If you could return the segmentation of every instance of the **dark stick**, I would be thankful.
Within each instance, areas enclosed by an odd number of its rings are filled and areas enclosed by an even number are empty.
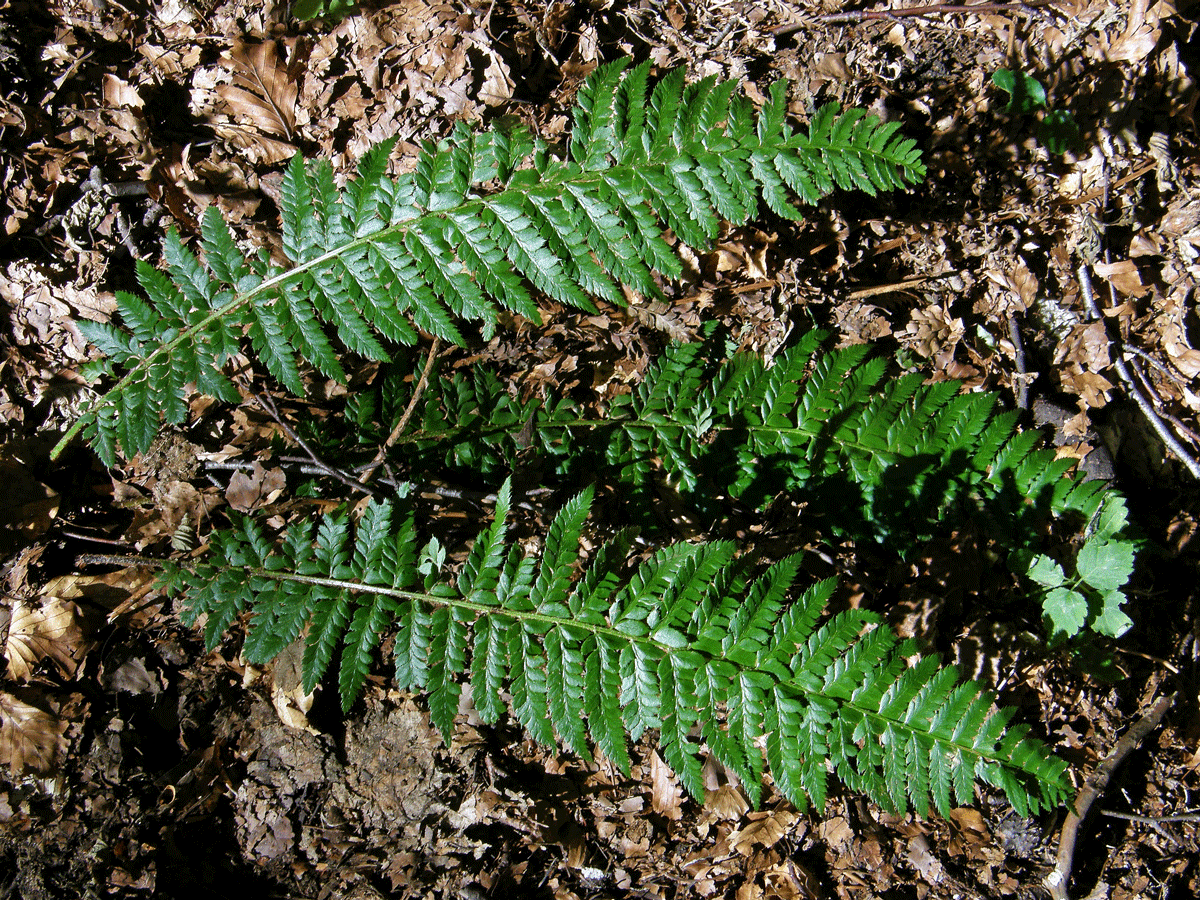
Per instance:
[[[411,398],[399,421],[374,458],[359,478],[359,484],[365,486],[385,459],[388,452],[395,443],[407,425],[426,386],[434,363],[438,355],[440,340],[435,336],[428,356]]]
[[[1097,767],[1076,799],[1074,807],[1068,814],[1062,828],[1056,868],[1045,878],[1045,884],[1054,900],[1069,900],[1068,889],[1076,844],[1080,828],[1095,801],[1101,796],[1116,770],[1128,755],[1157,727],[1175,699],[1175,693],[1160,698],[1150,711],[1135,723],[1117,743],[1112,751]]]
[[[851,24],[866,21],[889,20],[930,15],[988,12],[995,13],[1013,12],[1033,16],[1038,7],[1049,6],[1055,0],[1028,0],[1018,3],[938,4],[894,10],[871,10],[815,16],[805,21],[776,27],[772,32],[775,37],[785,36],[802,30],[814,23],[827,24]]]
[[[315,452],[283,419],[275,405],[268,395],[260,395],[255,392],[251,391],[251,395],[282,429],[287,437],[301,447],[308,455],[312,461],[323,473],[348,486],[355,490],[369,494],[373,496],[376,492],[367,486],[356,481],[325,463]]]

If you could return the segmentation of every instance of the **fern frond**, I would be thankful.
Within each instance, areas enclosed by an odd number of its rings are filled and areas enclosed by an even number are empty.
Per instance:
[[[304,684],[319,680],[336,645],[341,656],[338,686],[347,709],[361,690],[373,650],[386,629],[396,628],[395,666],[400,686],[427,690],[432,720],[450,741],[464,674],[470,678],[477,707],[487,722],[502,714],[501,690],[509,691],[514,715],[531,736],[547,746],[562,746],[586,758],[590,742],[628,773],[630,762],[625,740],[656,728],[662,752],[692,796],[703,797],[702,759],[706,748],[741,778],[757,802],[765,758],[779,790],[795,804],[822,807],[828,795],[827,771],[889,810],[933,808],[945,815],[953,802],[969,802],[979,780],[1003,790],[1022,815],[1065,802],[1070,793],[1064,766],[1021,729],[1005,730],[1012,712],[994,708],[992,695],[931,657],[919,658],[871,613],[851,608],[817,625],[834,583],[820,582],[790,600],[800,560],[783,559],[760,574],[727,543],[663,547],[624,575],[625,541],[581,565],[579,540],[590,499],[587,491],[567,503],[555,519],[539,557],[504,548],[502,517],[482,532],[456,579],[445,577],[427,562],[440,553],[395,552],[414,543],[410,522],[385,505],[371,504],[352,534],[344,516],[326,516],[315,533],[304,525],[284,536],[285,552],[273,556],[263,530],[249,521],[213,537],[211,560],[167,573],[166,584],[182,593],[186,620],[208,614],[211,644],[239,610],[251,610],[246,643],[258,659],[307,630]],[[504,485],[501,512],[512,496]]]
[[[963,393],[957,381],[926,384],[919,374],[889,377],[885,363],[864,344],[821,355],[822,332],[807,333],[768,366],[758,357],[741,353],[722,363],[713,342],[670,345],[630,394],[615,397],[603,418],[589,417],[566,400],[517,402],[489,373],[479,368],[427,393],[424,424],[399,442],[418,451],[411,463],[422,466],[421,454],[437,451],[436,465],[447,463],[485,473],[500,471],[521,449],[515,438],[524,428],[567,476],[607,469],[630,496],[632,512],[652,510],[660,476],[703,511],[714,511],[722,495],[762,508],[782,491],[809,505],[837,535],[891,544],[900,551],[966,520],[978,523],[1013,557],[1013,571],[1026,577],[1051,520],[1086,538],[1096,553],[1103,547],[1125,574],[1117,586],[1103,582],[1072,595],[1079,611],[1073,627],[1048,607],[1052,630],[1071,635],[1086,626],[1114,637],[1129,627],[1119,587],[1130,572],[1139,543],[1126,525],[1124,498],[1110,486],[1072,474],[1070,460],[1058,459],[1036,431],[1018,431],[1015,414],[997,411],[997,397],[990,393]],[[1048,589],[1076,586],[1064,574],[1059,581],[1034,580]]]
[[[682,71],[664,76],[646,99],[648,67],[620,61],[597,69],[579,91],[568,155],[558,159],[524,134],[479,133],[458,126],[447,141],[422,147],[414,172],[392,180],[384,174],[393,141],[366,154],[355,177],[339,190],[328,162],[293,159],[283,178],[280,203],[284,265],[241,253],[215,207],[206,211],[201,229],[203,262],[171,231],[165,244],[166,274],[138,267],[145,298],[118,297],[123,327],[87,326],[84,331],[106,357],[106,371],[125,373],[55,448],[82,429],[106,464],[113,465],[117,443],[128,456],[147,449],[162,421],[182,421],[190,387],[233,402],[238,395],[222,371],[227,361],[247,347],[275,381],[302,396],[307,368],[344,381],[339,347],[371,359],[387,358],[386,344],[412,344],[419,329],[456,344],[463,341],[459,322],[478,322],[489,336],[502,308],[538,319],[529,288],[571,306],[593,310],[592,297],[622,303],[621,283],[646,294],[658,293],[655,274],[673,278],[680,266],[664,230],[696,248],[711,244],[723,219],[740,224],[757,213],[760,196],[776,214],[798,217],[792,201],[813,202],[836,185],[868,191],[915,184],[925,173],[912,142],[894,136],[895,128],[854,110],[839,116],[831,107],[817,114],[807,135],[797,134],[785,123],[784,83],[773,85],[770,102],[756,118],[734,94],[734,85],[710,79],[685,87]]]

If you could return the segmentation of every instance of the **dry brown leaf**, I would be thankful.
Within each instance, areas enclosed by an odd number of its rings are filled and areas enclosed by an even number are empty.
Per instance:
[[[749,808],[748,802],[741,791],[729,784],[724,784],[713,790],[706,791],[705,798],[705,807],[716,819],[738,820],[746,813]]]
[[[653,810],[668,820],[679,820],[682,816],[683,792],[673,772],[656,753],[652,753],[650,760],[651,792],[651,803]]]
[[[742,828],[730,835],[730,845],[743,856],[750,856],[755,847],[771,848],[788,833],[797,816],[795,812],[787,809],[781,809],[773,812],[755,814],[760,816]]]
[[[39,604],[32,604],[18,599],[12,605],[8,634],[4,646],[8,678],[19,681],[27,681],[32,675],[33,671],[42,660],[49,660],[68,678],[73,676],[88,646],[79,623],[79,608],[74,604],[52,596]]]
[[[823,821],[817,828],[817,832],[821,840],[827,845],[835,850],[839,850],[849,844],[855,835],[847,819],[843,816],[834,816]]]
[[[992,269],[987,270],[985,274],[992,282],[1011,291],[1020,303],[1011,305],[1016,309],[1023,312],[1029,309],[1036,299],[1039,289],[1038,279],[1028,268],[1023,259],[1018,258],[1011,268],[1003,271]]]
[[[281,468],[265,469],[260,462],[255,461],[251,473],[235,472],[231,478],[226,494],[226,498],[232,507],[241,512],[250,512],[275,500],[286,486],[286,476]]]
[[[1189,345],[1185,330],[1177,318],[1173,317],[1164,328],[1162,333],[1161,344],[1173,366],[1182,374],[1190,380],[1200,376],[1200,352]]]
[[[1110,62],[1141,62],[1152,52],[1163,32],[1159,24],[1163,3],[1156,4],[1153,10],[1148,10],[1150,0],[1132,0],[1128,12],[1124,32],[1106,45],[1102,39],[1100,45],[1104,59]]]
[[[274,40],[258,44],[238,44],[232,50],[230,64],[235,72],[233,84],[217,86],[217,92],[224,100],[233,114],[247,119],[262,132],[291,142],[296,137],[298,87],[295,73],[281,62]]]
[[[942,880],[944,873],[941,863],[933,855],[930,850],[927,838],[922,834],[917,834],[910,840],[906,854],[906,859],[920,875],[923,882],[927,884],[937,884]]]
[[[131,657],[114,666],[106,661],[100,676],[101,685],[110,692],[123,692],[136,695],[146,693],[156,697],[165,687],[163,676],[147,667],[145,658],[140,657]]]
[[[1122,295],[1138,298],[1144,296],[1150,288],[1142,283],[1139,271],[1135,263],[1129,259],[1108,263],[1096,262],[1093,267],[1097,276],[1106,280]]]
[[[981,814],[975,809],[964,807],[952,809],[949,815],[953,824],[948,850],[953,855],[960,855],[970,852],[977,851],[991,840],[991,834]]]
[[[1088,372],[1074,373],[1065,372],[1062,379],[1063,388],[1070,393],[1076,393],[1082,398],[1088,408],[1096,409],[1105,406],[1109,400],[1108,392],[1112,390],[1113,385],[1109,380],[1095,372]]]
[[[26,702],[7,692],[0,692],[0,764],[8,764],[15,773],[31,772],[45,775],[53,770],[59,757],[65,750],[64,734],[68,724],[54,714]]]
[[[290,143],[263,134],[254,127],[231,123],[215,123],[212,127],[217,135],[245,154],[249,158],[256,163],[265,166],[271,166],[292,158],[298,149]]]
[[[948,310],[939,305],[935,304],[923,309],[914,310],[904,333],[897,336],[923,357],[932,358],[939,367],[945,367],[952,360],[956,346],[965,334],[965,326],[961,318],[951,316]]]
[[[0,476],[6,488],[5,502],[0,505],[0,550],[5,551],[27,544],[47,530],[57,515],[59,504],[59,494],[36,479],[20,462],[7,458],[0,458]]]
[[[1075,363],[1083,367],[1098,371],[1107,367],[1112,363],[1109,352],[1111,343],[1103,322],[1098,321],[1085,325],[1076,326],[1063,344],[1058,355],[1060,360]]]
[[[87,599],[87,606],[98,606],[112,611],[108,620],[113,622],[117,611],[125,607],[125,615],[135,606],[144,606],[141,599],[152,590],[155,578],[153,570],[148,567],[134,566],[98,575],[69,574],[53,578],[43,586],[42,593],[46,596],[54,596],[66,600]]]
[[[310,725],[307,715],[313,705],[315,693],[305,693],[302,686],[302,660],[305,643],[302,638],[291,643],[270,664],[271,702],[282,723],[287,727],[315,734],[320,733]]]

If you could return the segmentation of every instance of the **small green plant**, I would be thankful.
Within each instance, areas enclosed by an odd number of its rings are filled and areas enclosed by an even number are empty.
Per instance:
[[[291,9],[293,15],[298,19],[305,21],[321,19],[337,22],[357,11],[357,0],[294,0]]]
[[[1070,111],[1050,108],[1045,89],[1037,79],[1025,72],[1018,70],[1001,69],[992,74],[992,83],[1010,95],[1004,110],[1013,117],[1038,117],[1037,134],[1039,142],[1051,153],[1058,154],[1078,149],[1081,144],[1079,127]]]
[[[1016,566],[1024,569],[1028,577],[1043,588],[1043,611],[1048,630],[1057,641],[1076,636],[1086,627],[1103,636],[1118,637],[1133,624],[1121,607],[1127,599],[1122,589],[1133,573],[1136,546],[1121,535],[1126,525],[1124,508],[1113,506],[1097,519],[1095,526],[1075,555],[1072,575],[1056,560],[1044,554],[1015,553]]]

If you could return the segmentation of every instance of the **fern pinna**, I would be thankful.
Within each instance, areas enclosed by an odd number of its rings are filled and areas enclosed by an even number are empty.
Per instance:
[[[925,383],[922,374],[888,377],[885,361],[864,344],[820,354],[825,335],[813,330],[767,364],[757,355],[737,354],[723,363],[717,342],[669,345],[631,393],[615,397],[602,417],[590,416],[567,399],[517,401],[488,370],[477,367],[427,392],[424,407],[398,442],[410,471],[454,465],[498,476],[531,441],[564,476],[609,472],[628,491],[631,512],[653,510],[662,477],[701,512],[719,515],[723,496],[760,508],[782,492],[814,509],[833,535],[888,543],[901,550],[971,520],[1012,557],[1015,572],[1051,589],[1042,592],[1049,631],[1071,637],[1086,627],[1102,635],[1118,636],[1129,627],[1121,587],[1132,568],[1136,542],[1127,529],[1124,498],[1103,481],[1086,481],[1071,472],[1073,462],[1040,445],[1037,431],[1017,432],[1015,412],[998,412],[995,393],[963,393],[958,382]],[[1032,555],[1043,543],[1047,521],[1062,520],[1065,531],[1086,536],[1075,556],[1099,555],[1125,574],[1115,581],[1112,572],[1073,583],[1044,556]]]
[[[265,254],[245,256],[213,206],[202,217],[203,262],[172,231],[165,242],[166,275],[144,264],[137,269],[146,298],[123,292],[116,297],[124,327],[83,322],[80,329],[105,354],[95,370],[121,379],[69,431],[54,454],[81,428],[106,464],[148,448],[163,421],[182,422],[190,388],[236,403],[239,394],[222,370],[231,358],[245,352],[291,392],[303,395],[305,368],[344,380],[338,346],[374,360],[388,358],[386,343],[414,343],[419,330],[461,344],[458,320],[478,321],[489,334],[502,307],[537,321],[538,308],[528,287],[571,306],[593,310],[592,297],[622,303],[621,284],[647,295],[659,295],[658,277],[678,275],[681,266],[663,231],[694,247],[706,247],[716,237],[721,219],[739,224],[758,214],[760,199],[776,214],[797,218],[794,199],[812,203],[838,186],[873,192],[912,185],[925,174],[918,149],[888,124],[855,110],[820,109],[804,135],[787,125],[784,83],[772,85],[769,102],[756,114],[730,83],[708,78],[687,86],[679,70],[648,87],[649,66],[620,61],[596,69],[579,91],[568,155],[559,159],[524,131],[475,133],[460,123],[442,146],[425,145],[412,172],[395,179],[384,176],[393,142],[373,148],[359,164],[358,176],[339,191],[328,163],[293,160],[282,181],[282,266]]]
[[[757,574],[730,542],[665,546],[626,573],[630,536],[625,532],[581,566],[579,543],[591,501],[590,489],[568,501],[550,525],[538,558],[506,543],[509,482],[499,491],[494,521],[478,538],[455,577],[442,571],[446,552],[433,540],[419,551],[413,521],[386,504],[371,502],[353,530],[346,514],[292,525],[278,550],[253,519],[213,536],[209,562],[167,570],[166,586],[183,594],[186,620],[204,617],[207,642],[213,647],[239,612],[251,611],[243,652],[249,662],[267,662],[295,639],[304,639],[303,688],[312,691],[338,654],[338,684],[344,708],[356,699],[384,630],[395,627],[395,674],[400,688],[426,691],[432,720],[449,742],[463,684],[456,677],[469,670],[475,707],[485,722],[495,722],[507,709],[501,691],[508,691],[514,716],[538,743],[565,747],[587,759],[592,744],[627,774],[631,763],[625,740],[655,728],[665,757],[693,797],[703,798],[702,745],[739,778],[753,802],[759,802],[765,760],[777,788],[798,807],[825,805],[828,772],[887,809],[948,812],[953,803],[970,802],[978,779],[1002,789],[1022,815],[1062,804],[1071,793],[1065,767],[1022,727],[1007,728],[1012,710],[996,710],[991,694],[901,641],[872,612],[850,608],[818,624],[834,582],[822,581],[788,601],[801,561],[793,555]]]

